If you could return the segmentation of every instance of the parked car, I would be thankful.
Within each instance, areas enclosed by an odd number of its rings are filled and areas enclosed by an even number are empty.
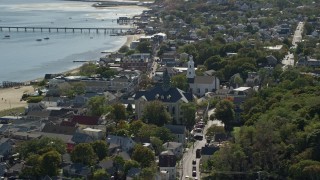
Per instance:
[[[192,174],[193,177],[196,177],[197,175],[196,171],[193,171]]]
[[[196,160],[193,160],[192,163],[194,166],[196,164]]]
[[[192,171],[196,171],[196,166],[193,166]]]

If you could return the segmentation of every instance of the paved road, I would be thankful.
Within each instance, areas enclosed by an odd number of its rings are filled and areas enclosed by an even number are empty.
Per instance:
[[[297,43],[302,41],[302,33],[304,28],[304,24],[303,22],[299,22],[295,31],[295,33],[294,33],[292,42],[293,48],[297,48]],[[284,58],[282,61],[283,67],[283,69],[285,69],[289,66],[294,66],[294,54],[293,54],[289,52]]]
[[[195,160],[196,160],[196,168],[197,174],[198,179],[200,179],[200,175],[199,166],[200,159],[196,159],[196,149],[200,149],[205,146],[206,142],[206,141],[205,137],[202,141],[196,141],[194,144],[194,146],[191,146],[189,150],[188,148],[187,150],[184,154],[182,159],[181,162],[183,164],[183,168],[182,170],[183,172],[181,176],[180,175],[180,179],[185,179],[186,176],[188,176],[193,179],[196,178],[192,176],[192,166],[193,168],[192,161]],[[223,126],[224,125],[220,122],[222,121],[214,120],[209,120],[207,124],[204,129],[204,134],[206,133],[207,129],[208,128],[212,125],[215,124],[219,126]],[[208,111],[209,118],[210,116],[210,115],[214,113],[214,109],[212,109]]]
[[[157,67],[158,63],[154,60],[153,59],[153,63],[151,67],[150,72],[148,75],[148,76],[151,80],[152,78],[155,74],[155,72],[157,69]]]
[[[302,34],[304,27],[304,22],[299,22],[297,26],[296,30],[293,37],[292,44],[294,47],[295,48],[297,47],[297,43],[300,42],[301,42],[302,38]]]

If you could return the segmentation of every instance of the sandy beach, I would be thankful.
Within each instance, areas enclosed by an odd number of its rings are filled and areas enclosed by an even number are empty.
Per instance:
[[[24,101],[20,101],[21,97],[22,97],[23,93],[30,93],[34,92],[34,88],[31,86],[22,86],[19,88],[6,88],[0,89],[0,111],[12,108],[23,107],[24,107],[28,104]]]

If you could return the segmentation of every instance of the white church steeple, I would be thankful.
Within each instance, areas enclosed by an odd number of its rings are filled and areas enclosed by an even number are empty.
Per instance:
[[[187,75],[186,74],[187,79],[194,79],[195,77],[195,71],[193,57],[191,54],[189,57],[189,60],[187,64],[188,64]]]

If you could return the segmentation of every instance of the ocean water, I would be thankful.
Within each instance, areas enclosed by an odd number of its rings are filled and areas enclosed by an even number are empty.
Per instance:
[[[56,73],[63,72],[81,66],[81,64],[72,62],[75,60],[97,60],[102,56],[101,51],[114,51],[120,48],[126,41],[126,37],[122,36],[110,36],[101,32],[97,34],[95,31],[81,33],[77,31],[73,33],[53,30],[50,33],[46,30],[33,32],[29,29],[27,33],[20,29],[18,33],[15,29],[10,32],[8,30],[0,31],[0,83],[3,81],[14,81],[16,82],[27,81],[42,77],[47,73]],[[123,7],[101,8],[98,9],[91,6],[93,3],[87,2],[52,0],[0,0],[0,26],[5,26],[66,27],[122,27],[116,23],[116,19],[120,16],[132,16],[140,13],[146,8],[140,7]],[[11,38],[4,38],[7,34]],[[42,41],[35,41],[38,39],[42,39]],[[46,37],[50,38],[45,41]]]

